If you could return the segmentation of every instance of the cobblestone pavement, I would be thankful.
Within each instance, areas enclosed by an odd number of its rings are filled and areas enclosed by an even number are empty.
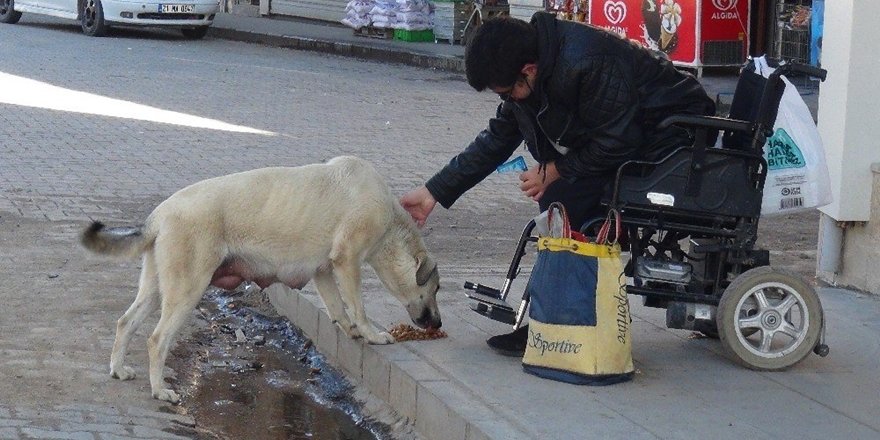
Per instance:
[[[176,31],[114,30],[109,38],[85,38],[75,24],[25,16],[17,26],[0,25],[0,84],[10,84],[9,78],[26,78],[80,92],[272,132],[264,135],[208,129],[179,124],[151,122],[146,112],[140,119],[94,115],[91,95],[79,95],[72,104],[78,112],[49,110],[65,96],[57,90],[35,89],[23,95],[29,100],[44,99],[44,106],[10,104],[10,96],[22,96],[21,90],[0,89],[0,332],[0,438],[213,438],[215,434],[201,430],[183,409],[150,399],[146,377],[145,339],[156,320],[147,321],[130,346],[130,363],[141,376],[126,384],[108,378],[107,369],[116,320],[135,297],[138,263],[108,261],[84,255],[76,243],[76,233],[93,218],[110,223],[138,223],[156,204],[179,188],[203,178],[265,166],[294,165],[323,161],[340,154],[355,154],[375,162],[397,195],[421,183],[473,137],[498,102],[494,94],[475,94],[457,74],[375,63],[218,40],[184,41]],[[503,273],[521,226],[534,214],[534,205],[518,195],[516,175],[493,175],[457,202],[453,210],[437,209],[425,231],[427,244],[450,279]],[[443,292],[461,289],[451,281],[444,281]],[[473,325],[497,331],[486,319]]]
[[[31,438],[38,439],[106,440],[136,438],[159,439],[172,439],[191,438],[194,433],[192,421],[184,416],[151,411],[138,407],[127,407],[119,408],[100,405],[71,403],[50,407],[0,406],[0,438],[7,439]]]
[[[107,365],[117,319],[133,299],[137,280],[137,262],[112,262],[87,256],[77,248],[76,234],[91,218],[113,223],[138,223],[160,201],[184,185],[209,177],[263,166],[296,165],[322,161],[341,154],[355,154],[375,162],[398,195],[419,184],[471,139],[494,108],[495,96],[474,93],[457,75],[210,39],[195,42],[181,40],[175,31],[117,30],[108,38],[85,38],[76,25],[25,16],[17,26],[0,25],[0,75],[28,78],[54,86],[276,133],[272,137],[9,104],[10,92],[0,92],[0,277],[3,281],[0,320],[0,438],[160,438],[212,436],[193,428],[193,420],[180,409],[150,399],[146,376],[145,338],[156,321],[148,321],[134,339],[129,356],[140,377],[126,384],[109,378]],[[496,176],[470,193],[450,211],[439,209],[427,232],[429,245],[437,249],[441,264],[465,264],[454,252],[442,254],[451,237],[477,237],[487,225],[516,231],[535,208],[512,191],[503,191],[516,184],[515,176]],[[468,261],[493,256],[504,260],[514,238],[491,237]],[[51,104],[60,100],[58,92],[33,90],[25,95]],[[89,112],[92,98],[84,94],[74,104],[81,112]],[[492,252],[490,246],[502,246],[505,252]]]

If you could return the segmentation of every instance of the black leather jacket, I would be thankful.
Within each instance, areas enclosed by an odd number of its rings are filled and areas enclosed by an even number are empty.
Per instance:
[[[595,27],[557,19],[551,13],[537,12],[531,22],[538,32],[538,85],[533,93],[538,95],[524,102],[508,101],[499,105],[496,115],[470,145],[425,184],[440,205],[448,208],[464,193],[490,174],[513,153],[523,141],[534,158],[540,163],[554,162],[562,178],[573,182],[580,177],[610,174],[625,161],[632,159],[655,160],[687,140],[687,132],[674,127],[662,131],[656,127],[661,120],[673,114],[713,115],[715,110],[714,103],[693,75],[677,71],[669,61],[638,45]]]

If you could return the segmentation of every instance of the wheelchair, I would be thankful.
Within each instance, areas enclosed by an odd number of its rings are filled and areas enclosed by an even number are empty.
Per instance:
[[[691,330],[720,340],[725,350],[736,363],[753,370],[783,370],[803,360],[811,351],[823,357],[830,351],[824,340],[824,313],[816,290],[799,276],[770,267],[770,251],[755,248],[767,168],[762,149],[773,130],[784,86],[782,75],[799,74],[825,79],[825,70],[797,63],[783,63],[766,79],[744,68],[740,73],[728,118],[674,114],[660,123],[661,128],[673,125],[689,128],[694,135],[693,145],[678,148],[657,162],[629,161],[620,166],[603,199],[602,205],[619,213],[622,229],[621,242],[628,245],[630,257],[625,269],[627,294],[643,296],[645,306],[665,309],[667,328]],[[520,328],[528,309],[529,299],[525,292],[516,311],[506,302],[528,244],[537,242],[534,219],[524,227],[501,289],[465,281],[465,294],[474,301],[470,308],[487,317]],[[586,233],[606,219],[602,218],[587,222],[580,230]],[[713,141],[721,133],[721,146],[716,148]]]

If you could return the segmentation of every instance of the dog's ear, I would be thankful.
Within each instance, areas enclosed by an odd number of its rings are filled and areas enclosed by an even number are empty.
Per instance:
[[[437,266],[427,254],[427,253],[417,256],[417,261],[418,267],[416,275],[416,281],[418,286],[424,286],[435,272],[437,272]]]

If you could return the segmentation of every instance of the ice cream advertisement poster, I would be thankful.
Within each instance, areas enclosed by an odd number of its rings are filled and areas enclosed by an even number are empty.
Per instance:
[[[652,49],[664,52],[671,60],[690,64],[696,62],[697,0],[590,0],[590,23],[594,25],[613,32]]]
[[[705,41],[728,40],[735,40],[743,41],[747,38],[749,22],[748,11],[748,0],[712,0],[703,2],[702,18],[702,31],[701,40]]]

